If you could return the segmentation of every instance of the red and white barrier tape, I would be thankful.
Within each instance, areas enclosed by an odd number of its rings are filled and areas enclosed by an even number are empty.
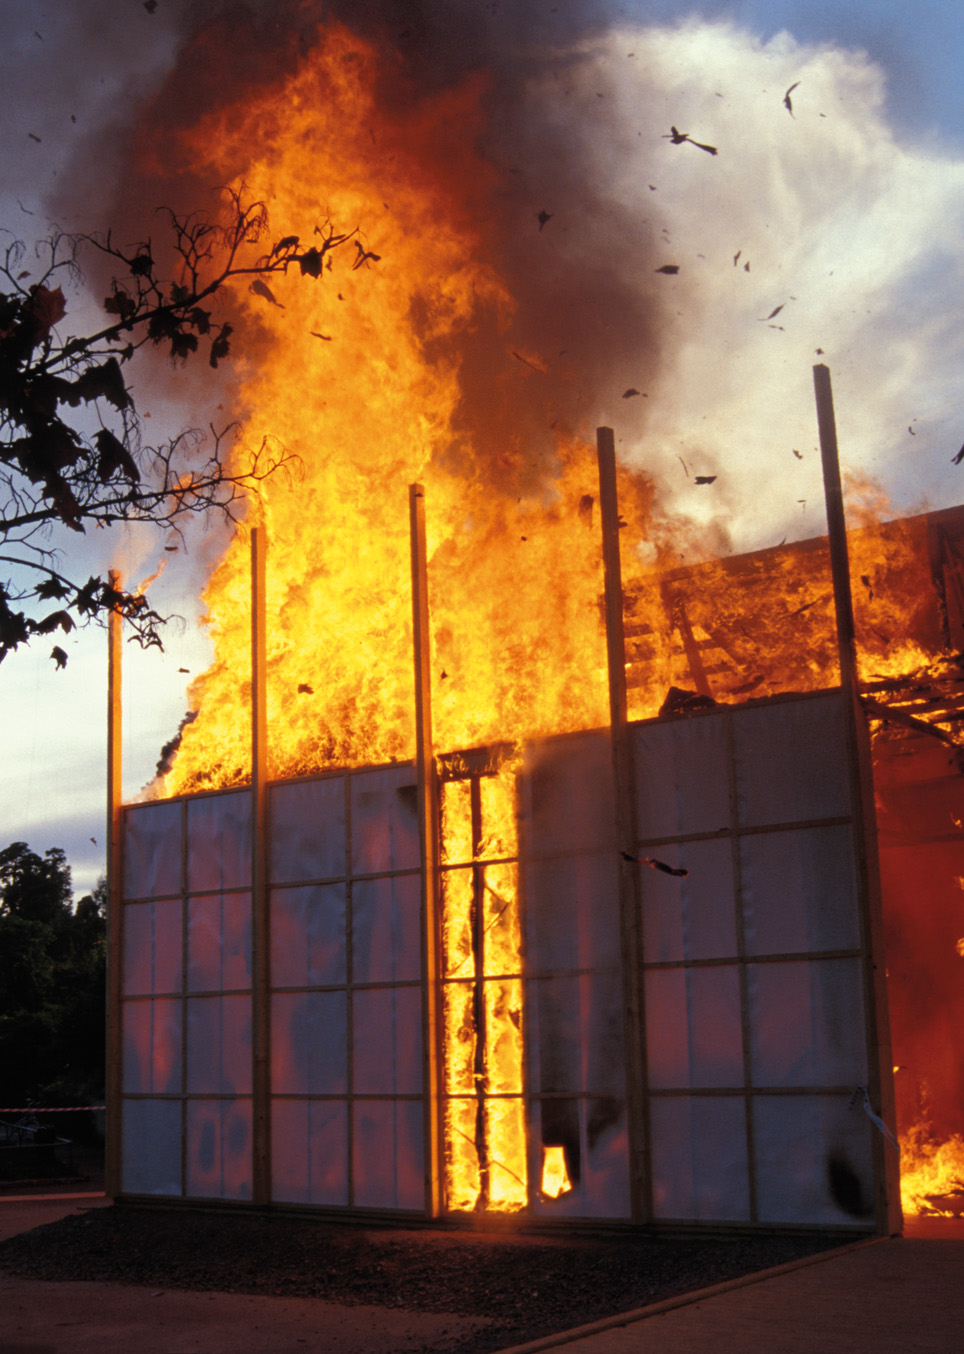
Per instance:
[[[106,1105],[84,1105],[82,1106],[60,1107],[42,1107],[32,1106],[13,1108],[0,1108],[0,1114],[33,1114],[74,1112],[106,1110]]]

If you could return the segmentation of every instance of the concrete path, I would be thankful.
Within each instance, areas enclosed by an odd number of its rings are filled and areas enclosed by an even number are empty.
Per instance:
[[[502,1354],[534,1354],[538,1351],[559,1351],[563,1354],[925,1354],[957,1354],[964,1349],[964,1240],[959,1226],[912,1228],[913,1235],[865,1242],[676,1299],[557,1336],[518,1346]]]

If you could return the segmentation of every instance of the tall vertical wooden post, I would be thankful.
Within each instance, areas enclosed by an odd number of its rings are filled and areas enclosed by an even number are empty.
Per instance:
[[[619,876],[624,1005],[632,1215],[635,1221],[647,1221],[652,1212],[650,1155],[646,1099],[646,1051],[641,962],[641,886],[638,866],[624,858],[636,852],[635,781],[628,727],[625,650],[614,439],[612,430],[602,426],[597,432],[603,548],[612,759]]]
[[[267,876],[266,796],[267,746],[265,585],[266,533],[263,527],[255,527],[251,534],[251,589],[252,611],[251,629],[252,857],[252,956],[253,1150],[253,1201],[261,1205],[271,1201],[270,1160],[270,943]]]
[[[423,1051],[426,1149],[425,1206],[428,1216],[437,1217],[443,1208],[440,1085],[442,1058],[439,1006],[440,1002],[439,865],[439,794],[433,743],[431,696],[431,664],[424,501],[424,487],[414,483],[409,492],[416,716],[416,755],[419,827],[422,874]]]
[[[105,1192],[112,1197],[121,1192],[121,1011],[123,930],[122,907],[123,892],[121,843],[122,759],[122,615],[113,607],[108,617],[107,795],[107,994],[106,1098],[105,1133]],[[121,588],[120,573],[112,570],[109,574],[109,585],[117,593]]]
[[[864,1009],[868,1042],[868,1089],[871,1101],[889,1127],[896,1124],[893,1066],[886,981],[881,892],[871,752],[867,724],[859,697],[855,629],[846,530],[830,372],[823,363],[812,368],[813,372],[824,482],[848,758],[851,770],[851,800],[857,862],[864,977]],[[877,1228],[884,1235],[901,1230],[899,1156],[878,1132],[874,1133]]]

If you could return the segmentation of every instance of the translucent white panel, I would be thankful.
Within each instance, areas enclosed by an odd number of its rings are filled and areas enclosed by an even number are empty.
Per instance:
[[[181,1102],[177,1100],[124,1100],[122,1109],[121,1146],[121,1189],[123,1193],[174,1196],[181,1194]]]
[[[335,1207],[348,1205],[348,1118],[346,1102],[274,1100],[272,1104],[272,1191],[274,1201]]]
[[[750,1218],[745,1105],[738,1097],[653,1097],[650,1102],[650,1119],[654,1212],[655,1218],[691,1221],[744,1221]]]
[[[848,825],[744,836],[740,843],[746,950],[751,954],[773,954],[855,948],[859,945],[856,874],[852,833]]]
[[[841,696],[835,692],[815,697],[736,709],[733,715],[737,791],[740,823],[748,826],[846,816],[851,812]]]
[[[391,1208],[423,1211],[425,1203],[425,1169],[423,1143],[423,1109],[420,1101],[356,1101],[353,1108],[353,1140],[352,1163],[354,1202],[358,1207]]]
[[[520,796],[523,836],[527,855],[592,848],[610,848],[614,846],[613,777],[609,735],[593,732],[551,743],[533,745],[527,750],[525,771]]]
[[[272,1090],[276,1093],[305,1094],[342,1094],[346,1091],[347,1071],[347,998],[344,992],[279,993],[271,998],[271,1068]]]
[[[129,1093],[146,1092],[177,1092],[181,1090],[182,1049],[181,1032],[181,1002],[176,999],[125,1001],[122,1007],[122,1074],[124,1091]]]
[[[421,916],[421,882],[419,874],[358,881],[352,886],[352,957],[353,981],[357,983],[417,980],[420,974]]]
[[[643,723],[631,727],[637,798],[637,830],[641,838],[648,839],[698,833],[712,833],[731,825],[731,816],[725,717],[721,714],[705,714],[682,719]]]
[[[761,1223],[854,1224],[872,1225],[873,1218],[872,1134],[876,1131],[860,1108],[848,1109],[848,1097],[790,1096],[755,1096],[753,1103],[758,1216]]]
[[[655,1088],[734,1087],[743,1085],[742,1039],[738,969],[734,966],[715,966],[705,968],[648,970],[645,977],[645,1002],[649,1084]]]
[[[864,1083],[867,1075],[860,961],[855,958],[748,965],[748,996],[750,1012],[753,1079],[757,1086],[826,1086]]]
[[[419,868],[420,862],[415,771],[409,764],[352,775],[350,779],[351,795],[351,865],[354,874],[380,873],[394,870]]]
[[[353,1090],[357,1094],[418,1094],[422,1085],[422,1035],[421,994],[419,988],[399,988],[356,990],[352,997]]]
[[[180,802],[160,802],[125,809],[123,818],[124,897],[129,898],[154,896],[178,893],[181,887],[182,839],[181,824],[182,810]]]
[[[251,882],[251,817],[252,803],[250,791],[242,791],[195,798],[188,801],[187,812],[187,879],[189,891],[248,888]]]
[[[251,896],[248,892],[188,898],[188,950],[187,987],[189,991],[251,989]]]
[[[328,884],[273,890],[270,896],[271,958],[272,985],[276,987],[337,985],[346,983],[345,884]]]
[[[643,955],[648,962],[660,962],[735,957],[737,950],[733,879],[732,846],[729,838],[647,848],[644,852],[671,866],[688,870],[686,877],[675,877],[645,865],[640,865],[643,920]]]
[[[530,973],[586,968],[618,967],[620,962],[620,932],[618,868],[614,852],[557,859],[528,861],[523,867],[527,967]]]
[[[187,1088],[188,1092],[231,1093],[248,1093],[251,1089],[251,1000],[246,996],[191,998],[187,1000]]]
[[[250,1100],[226,1100],[222,1101],[187,1101],[187,1191],[188,1196],[246,1200],[252,1196],[252,1106]]]
[[[535,980],[527,983],[523,1030],[529,1063],[529,1083],[533,1091],[557,1093],[589,1092],[602,1097],[624,1098],[622,985],[619,971]]]
[[[182,979],[182,905],[179,898],[124,906],[123,918],[123,991],[127,995],[180,991]]]
[[[346,869],[345,814],[345,784],[342,776],[332,776],[304,782],[294,782],[272,786],[269,792],[270,878],[274,883],[309,879],[345,877]]]
[[[625,1104],[620,1100],[537,1101],[530,1106],[529,1161],[533,1214],[545,1217],[585,1217],[615,1219],[628,1217],[631,1211],[628,1170],[628,1140]],[[540,1192],[547,1145],[562,1145],[571,1188],[554,1199]]]

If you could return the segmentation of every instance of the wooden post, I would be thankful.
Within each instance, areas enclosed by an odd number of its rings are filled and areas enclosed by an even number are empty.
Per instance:
[[[121,1035],[121,1015],[123,922],[122,911],[123,888],[121,844],[122,814],[122,615],[113,607],[108,617],[107,787],[107,1012],[105,1150],[105,1192],[112,1198],[121,1192],[121,1126],[122,1120],[121,1085],[122,1040]],[[112,569],[108,576],[109,585],[117,593],[121,588],[121,575]]]
[[[439,853],[439,793],[433,742],[431,695],[431,662],[424,501],[424,487],[414,483],[409,490],[416,722],[416,758],[421,866],[423,1001],[423,1051],[426,1155],[425,1204],[427,1216],[438,1217],[444,1205],[442,1194],[442,1138],[440,1092],[442,1057],[440,1007]]]
[[[270,939],[267,876],[266,799],[267,745],[265,584],[266,532],[262,526],[251,531],[251,589],[252,611],[251,629],[252,859],[252,1043],[253,1065],[253,1202],[266,1205],[271,1199],[270,1113]]]
[[[851,770],[851,800],[857,864],[864,978],[864,1007],[868,1044],[868,1090],[872,1105],[889,1127],[896,1128],[896,1110],[884,950],[882,907],[872,764],[867,723],[859,696],[855,631],[846,530],[830,372],[824,364],[813,368],[826,504],[848,759]],[[877,1228],[884,1235],[902,1230],[899,1156],[875,1129],[874,1148]]]
[[[652,1215],[650,1155],[646,1095],[646,1049],[641,962],[641,885],[638,866],[624,858],[623,853],[636,854],[635,782],[628,728],[626,674],[615,457],[613,431],[602,426],[597,431],[605,586],[605,605],[610,705],[610,721],[619,877],[624,1006],[632,1216],[635,1221],[647,1221]]]

